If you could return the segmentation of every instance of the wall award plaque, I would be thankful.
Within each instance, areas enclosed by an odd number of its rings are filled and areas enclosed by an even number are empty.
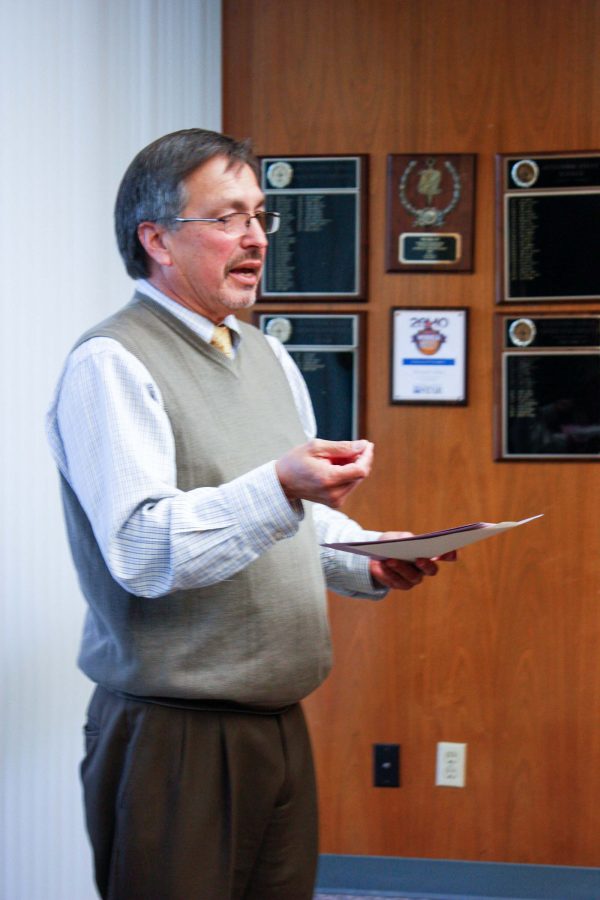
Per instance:
[[[389,154],[388,159],[387,188],[386,267],[388,272],[416,271],[425,272],[472,271],[473,262],[475,154]]]
[[[280,229],[269,240],[269,249],[260,289],[260,300],[365,300],[366,296],[367,157],[363,155],[349,156],[326,156],[261,157],[261,185],[265,194],[267,209],[280,212]]]
[[[329,440],[353,440],[361,437],[362,419],[360,407],[362,372],[361,344],[363,340],[364,320],[362,313],[348,314],[290,314],[286,312],[254,313],[254,319],[261,331],[276,338],[282,342],[300,370],[308,387],[317,423],[317,437]]]
[[[497,251],[497,300],[502,303],[532,301],[572,301],[600,299],[600,153],[571,152],[560,154],[502,154],[497,156],[498,201],[497,208],[498,230]]]
[[[437,308],[402,308],[394,307],[391,311],[392,316],[391,327],[392,349],[391,374],[391,403],[434,404],[466,405],[467,401],[467,336],[468,308],[443,309]]]
[[[600,315],[519,314],[512,315],[496,314],[496,460],[600,460]]]

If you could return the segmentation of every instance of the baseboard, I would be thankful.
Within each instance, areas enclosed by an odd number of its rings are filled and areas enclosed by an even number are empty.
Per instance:
[[[320,860],[317,887],[320,891],[350,892],[359,896],[361,891],[374,893],[391,892],[413,898],[472,900],[600,900],[600,868],[590,868],[501,863],[322,854]]]

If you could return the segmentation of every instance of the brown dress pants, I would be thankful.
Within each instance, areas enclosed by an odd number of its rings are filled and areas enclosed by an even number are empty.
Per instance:
[[[303,714],[299,704],[275,715],[185,709],[125,699],[98,687],[91,700],[85,732],[86,754],[81,767],[88,830],[94,853],[96,879],[100,895],[107,900],[308,900],[312,899],[317,860],[317,825],[316,794],[311,749]]]

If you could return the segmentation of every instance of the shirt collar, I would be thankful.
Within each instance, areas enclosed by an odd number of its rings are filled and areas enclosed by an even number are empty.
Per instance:
[[[198,313],[191,310],[166,295],[145,279],[139,279],[135,281],[136,290],[152,299],[185,324],[198,336],[210,344],[214,326],[212,321]],[[241,339],[238,322],[234,314],[228,314],[222,322],[233,332],[232,337],[234,352]]]

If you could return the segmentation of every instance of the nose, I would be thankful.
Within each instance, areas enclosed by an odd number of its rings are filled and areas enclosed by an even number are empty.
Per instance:
[[[250,220],[249,225],[242,237],[242,245],[246,247],[257,246],[264,248],[268,247],[268,237],[256,218],[252,217]]]

